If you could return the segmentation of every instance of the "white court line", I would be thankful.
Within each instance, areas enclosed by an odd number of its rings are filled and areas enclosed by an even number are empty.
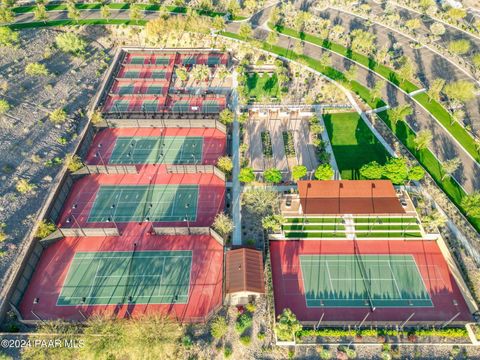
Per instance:
[[[390,264],[391,263],[388,263],[391,273],[392,274],[395,285],[396,288],[398,292],[400,297],[402,297],[402,295],[399,288],[395,278],[395,274]]]
[[[330,284],[331,288],[332,294],[335,294],[335,290],[334,289],[331,275],[328,264],[328,260],[327,262],[325,262],[328,274]],[[334,298],[335,300],[335,295]]]
[[[164,258],[163,261],[162,269],[160,278],[160,282],[158,286],[158,289],[157,294],[159,290],[160,290],[163,279],[163,275],[165,271],[164,272],[165,268],[166,258]]]

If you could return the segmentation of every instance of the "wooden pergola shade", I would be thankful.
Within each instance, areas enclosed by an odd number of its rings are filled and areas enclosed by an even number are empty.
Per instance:
[[[257,293],[261,294],[265,292],[264,285],[263,260],[261,251],[248,248],[241,248],[239,249],[231,250],[226,253],[226,293],[228,294],[240,292]]]
[[[346,214],[404,214],[405,210],[400,203],[392,183],[388,180],[328,180],[324,181],[316,180],[314,181],[298,181],[298,190],[303,213],[307,215]]]

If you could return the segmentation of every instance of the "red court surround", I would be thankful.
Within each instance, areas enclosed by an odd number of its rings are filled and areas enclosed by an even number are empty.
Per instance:
[[[86,316],[98,313],[114,314],[118,317],[127,317],[129,312],[133,317],[154,312],[168,315],[173,318],[177,317],[182,320],[192,322],[201,321],[222,304],[223,246],[209,236],[152,236],[143,231],[134,236],[66,238],[54,243],[45,249],[32,277],[26,292],[20,304],[20,311],[24,319],[31,320],[38,320],[34,314],[38,316],[43,320],[60,318],[71,320],[83,320],[82,313]],[[75,253],[81,251],[131,251],[133,243],[137,243],[137,251],[154,250],[193,250],[191,279],[189,297],[188,304],[147,304],[56,306],[58,297]],[[38,304],[33,304],[35,298],[39,299]]]
[[[360,254],[412,254],[419,267],[421,274],[434,306],[433,308],[378,308],[368,316],[368,321],[382,321],[403,322],[415,311],[411,321],[430,321],[442,323],[448,321],[460,311],[460,315],[454,320],[461,321],[470,321],[472,318],[462,295],[436,242],[432,241],[409,241],[387,240],[357,241]],[[276,314],[280,314],[284,308],[290,308],[300,321],[311,321],[318,322],[324,312],[323,322],[338,321],[361,322],[370,308],[334,308],[322,307],[308,308],[306,304],[300,264],[298,255],[311,254],[325,255],[330,254],[354,254],[354,242],[350,240],[318,240],[290,241],[270,241],[271,260]],[[436,274],[431,273],[435,266]],[[453,299],[458,303],[455,307]]]

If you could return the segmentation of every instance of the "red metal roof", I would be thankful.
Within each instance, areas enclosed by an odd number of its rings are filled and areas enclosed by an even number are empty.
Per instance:
[[[226,293],[232,293],[245,291],[248,292],[263,293],[265,292],[264,287],[263,262],[262,254],[260,251],[248,248],[243,248],[239,249],[231,250],[226,253]]]
[[[298,181],[298,188],[302,209],[305,214],[402,214],[406,212],[400,203],[392,183],[388,180],[332,180],[320,181],[316,180],[314,181]]]

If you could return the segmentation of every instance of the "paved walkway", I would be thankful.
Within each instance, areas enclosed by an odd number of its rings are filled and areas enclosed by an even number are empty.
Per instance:
[[[232,135],[232,159],[233,163],[232,180],[232,216],[235,227],[232,236],[232,245],[237,246],[242,245],[241,232],[241,188],[239,179],[240,165],[239,140],[240,136],[240,125],[238,121],[239,110],[238,97],[236,89],[238,85],[236,70],[233,75],[233,84],[232,103],[231,103],[234,114],[233,130]]]

